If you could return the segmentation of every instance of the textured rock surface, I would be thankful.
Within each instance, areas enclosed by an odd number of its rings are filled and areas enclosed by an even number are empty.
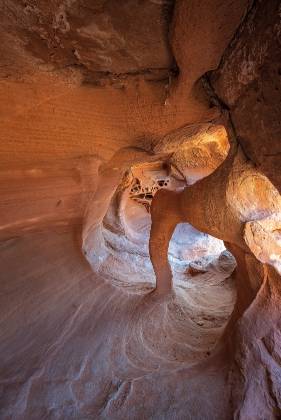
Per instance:
[[[35,165],[26,165],[21,168],[0,169],[0,193],[1,197],[0,210],[0,217],[1,221],[0,232],[0,238],[4,239],[14,235],[18,235],[29,230],[36,230],[47,226],[51,224],[63,224],[67,223],[71,225],[80,224],[84,214],[85,206],[92,194],[97,189],[97,175],[100,159],[90,157],[84,158],[70,159],[53,163],[43,163]]]
[[[180,418],[195,418],[208,418],[209,405],[202,405],[202,398],[215,400],[211,410],[216,418],[225,418],[227,411],[227,393],[223,388],[227,370],[222,360],[214,356],[211,364],[205,364],[233,306],[233,289],[230,282],[224,280],[232,268],[221,263],[209,268],[208,273],[187,282],[186,287],[174,298],[161,301],[152,301],[140,288],[139,293],[129,293],[113,286],[94,275],[81,253],[79,245],[80,232],[73,233],[61,228],[51,230],[30,234],[6,242],[1,245],[1,257],[5,262],[6,273],[2,283],[1,306],[5,315],[1,320],[1,418],[17,418],[36,419],[44,417],[51,418],[119,418],[168,417],[176,415]],[[19,264],[15,266],[15,257]]]
[[[151,209],[152,223],[149,248],[152,262],[156,276],[156,293],[165,295],[171,293],[175,281],[168,259],[168,247],[173,232],[177,223],[188,222],[194,227],[223,240],[228,250],[232,252],[237,262],[235,277],[237,292],[237,297],[234,310],[224,333],[224,338],[231,337],[231,351],[234,351],[234,363],[231,372],[230,379],[232,387],[234,407],[234,415],[243,418],[276,418],[280,413],[280,386],[281,370],[275,359],[280,357],[280,344],[277,335],[272,344],[278,356],[265,355],[266,349],[260,349],[258,340],[263,340],[275,330],[278,335],[280,329],[278,312],[280,304],[280,271],[281,255],[280,244],[281,198],[278,192],[265,176],[256,171],[246,160],[242,152],[232,144],[228,157],[214,173],[179,192],[161,190],[156,193]],[[259,361],[257,372],[252,371],[256,359]],[[256,374],[260,378],[256,385]],[[261,350],[261,358],[257,355]],[[252,393],[256,396],[253,401]],[[239,376],[240,382],[236,381]]]
[[[279,0],[267,1],[257,0],[254,4],[247,19],[238,32],[225,54],[220,68],[212,77],[212,82],[218,95],[230,109],[236,133],[247,156],[267,175],[280,191],[281,187],[280,155],[281,151],[280,137],[281,133],[280,121],[281,105],[280,79],[281,45],[281,6]]]
[[[24,1],[6,0],[0,4],[0,223],[0,417],[4,419],[171,419],[214,420],[247,419],[276,420],[281,416],[281,374],[280,273],[281,269],[280,126],[280,1],[251,0],[146,0],[98,1],[78,0]]]

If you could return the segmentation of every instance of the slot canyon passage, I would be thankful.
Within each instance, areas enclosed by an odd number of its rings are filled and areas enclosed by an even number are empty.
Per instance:
[[[0,134],[0,419],[121,419],[262,420],[281,419],[281,25],[281,0],[1,0],[0,5]]]

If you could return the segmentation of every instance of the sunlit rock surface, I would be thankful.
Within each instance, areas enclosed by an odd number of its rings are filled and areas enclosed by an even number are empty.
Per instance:
[[[281,298],[280,97],[280,1],[180,0],[110,1],[66,0],[58,1],[8,0],[0,5],[0,256],[0,418],[5,420],[72,419],[167,419],[216,420],[247,419],[276,420],[281,416]]]

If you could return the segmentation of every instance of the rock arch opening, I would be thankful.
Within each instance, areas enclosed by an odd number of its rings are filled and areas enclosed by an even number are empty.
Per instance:
[[[139,296],[139,309],[136,309],[137,323],[141,335],[150,336],[146,345],[154,351],[154,356],[160,357],[168,363],[179,363],[187,366],[201,362],[211,355],[222,336],[224,328],[232,313],[236,297],[236,290],[232,274],[235,268],[235,259],[226,249],[222,241],[208,234],[199,231],[187,223],[179,223],[175,228],[167,250],[167,255],[173,278],[174,294],[155,300],[152,293],[156,286],[155,269],[151,263],[149,244],[151,233],[151,206],[156,195],[161,191],[176,193],[183,191],[186,186],[193,183],[216,169],[226,158],[229,148],[226,131],[223,127],[209,125],[193,127],[191,131],[182,130],[173,135],[177,137],[173,147],[165,151],[165,140],[150,163],[144,153],[142,162],[123,168],[123,178],[114,179],[116,190],[108,202],[108,208],[102,212],[99,225],[86,224],[84,243],[88,260],[96,272],[111,284],[132,295]],[[173,340],[168,339],[159,344],[160,336],[155,331],[160,327],[168,331],[173,330]],[[143,329],[146,318],[150,320],[151,329],[150,333]],[[199,151],[203,157],[194,170],[195,161]],[[130,354],[137,352],[136,343],[130,343]],[[156,244],[160,255],[163,240]],[[88,217],[91,222],[91,212],[97,210],[93,206]],[[165,322],[160,318],[166,313]],[[176,356],[171,357],[172,347]],[[97,254],[100,260],[97,265]],[[165,224],[161,227],[165,232]],[[161,332],[167,337],[167,333]]]
[[[273,420],[281,418],[281,273],[280,70],[280,0],[141,0],[50,0],[0,1],[0,92],[5,101],[0,101],[0,379],[0,417],[4,419],[38,420],[147,419],[237,420],[252,419]]]

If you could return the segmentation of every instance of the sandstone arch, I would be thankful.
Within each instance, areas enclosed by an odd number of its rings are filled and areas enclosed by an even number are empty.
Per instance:
[[[32,420],[43,419],[150,419],[273,420],[280,418],[281,409],[280,186],[280,50],[280,0],[53,0],[0,1],[0,408],[0,419]],[[149,255],[151,216],[153,220]]]

